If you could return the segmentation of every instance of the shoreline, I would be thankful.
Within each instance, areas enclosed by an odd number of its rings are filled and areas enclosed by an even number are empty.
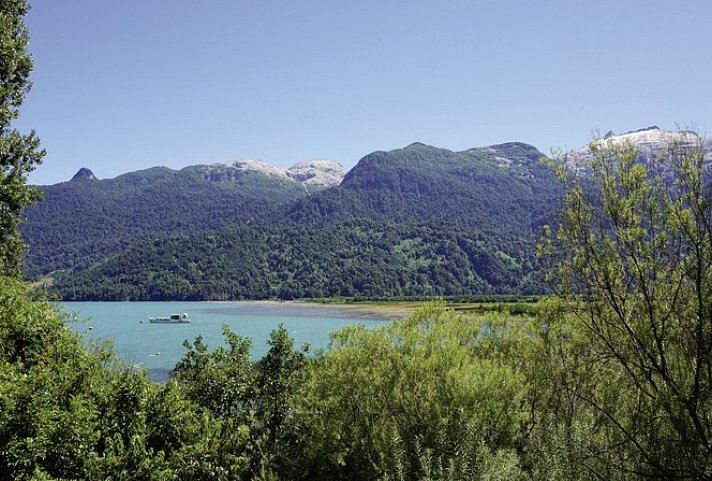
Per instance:
[[[313,313],[332,313],[339,317],[357,317],[365,319],[382,320],[400,320],[407,317],[424,304],[420,302],[407,305],[401,303],[371,303],[367,302],[349,303],[320,303],[307,300],[285,300],[270,299],[266,300],[244,300],[172,301],[167,300],[153,301],[92,301],[84,300],[80,301],[74,300],[69,301],[59,300],[53,301],[60,304],[65,303],[100,303],[105,302],[110,303],[114,302],[139,303],[174,303],[187,302],[204,303],[216,306],[226,306],[249,305],[271,307],[277,312],[284,310],[292,310],[302,315],[308,315],[310,310]]]
[[[409,306],[394,304],[382,303],[368,303],[364,302],[354,303],[320,303],[303,300],[255,300],[251,301],[220,301],[228,304],[245,303],[252,303],[273,306],[289,306],[297,309],[312,310],[329,310],[346,314],[355,314],[364,318],[372,317],[381,319],[385,318],[389,320],[400,320],[405,318],[412,314],[421,305],[415,306]]]

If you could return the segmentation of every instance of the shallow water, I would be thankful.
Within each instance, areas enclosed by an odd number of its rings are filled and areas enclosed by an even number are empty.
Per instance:
[[[270,332],[282,323],[298,347],[307,343],[314,349],[324,349],[328,347],[329,333],[347,325],[359,323],[369,326],[375,326],[387,321],[382,317],[326,306],[271,302],[245,302],[223,303],[201,302],[63,302],[58,304],[77,317],[77,321],[70,322],[72,329],[83,334],[86,341],[109,340],[113,343],[114,351],[129,364],[146,367],[155,380],[164,380],[186,351],[183,342],[201,336],[209,348],[224,344],[221,326],[226,325],[234,332],[252,340],[252,359],[259,359],[268,349],[267,342]],[[188,313],[193,321],[189,324],[149,324],[148,316],[163,316],[183,312]]]

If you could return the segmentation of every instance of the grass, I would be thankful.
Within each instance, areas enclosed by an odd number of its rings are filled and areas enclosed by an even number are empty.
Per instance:
[[[541,300],[546,297],[542,296],[479,295],[478,295],[474,296],[416,297],[343,297],[302,299],[301,302],[340,306],[350,306],[377,311],[386,309],[408,313],[422,306],[426,303],[439,300],[445,302],[446,307],[462,313],[475,314],[483,314],[489,312],[505,312],[515,315],[532,315],[538,312]]]

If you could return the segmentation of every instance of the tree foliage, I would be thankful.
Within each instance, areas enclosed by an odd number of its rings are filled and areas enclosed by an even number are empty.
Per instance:
[[[344,296],[381,296],[385,297],[490,294],[540,293],[546,290],[542,276],[533,273],[538,267],[531,248],[525,241],[515,238],[503,245],[484,234],[433,225],[394,226],[364,222],[348,225],[325,226],[317,229],[299,227],[245,227],[212,235],[198,235],[161,240],[133,248],[95,267],[78,274],[57,275],[54,288],[66,300],[117,300],[130,299],[153,300],[188,299],[192,300],[261,299],[275,297],[284,299]]]
[[[493,356],[481,345],[483,332],[493,326],[465,319],[439,306],[430,306],[402,322],[395,322],[383,328],[371,330],[357,326],[343,329],[333,336],[331,350],[312,364],[293,403],[295,422],[308,439],[300,456],[303,479],[338,479],[347,480],[393,478],[428,479],[428,472],[440,472],[444,479],[477,479],[494,453],[516,469],[516,455],[511,456],[520,445],[520,424],[524,419],[523,398],[527,386],[522,374]]]
[[[32,69],[32,61],[27,51],[28,35],[23,19],[30,8],[25,0],[1,0],[0,5],[0,75],[0,273],[17,277],[21,275],[21,255],[24,251],[24,244],[19,232],[18,227],[23,210],[29,203],[39,199],[39,191],[35,188],[26,185],[26,177],[41,161],[45,151],[39,149],[39,141],[33,130],[28,134],[22,134],[12,127],[12,123],[19,115],[19,109],[30,86],[29,76]]]
[[[592,159],[584,177],[575,178],[567,170],[560,170],[568,189],[560,228],[547,247],[550,253],[566,253],[557,263],[556,277],[562,293],[582,327],[589,334],[592,365],[588,367],[600,381],[587,386],[569,386],[571,393],[585,402],[609,426],[608,439],[599,454],[621,471],[670,479],[696,477],[712,468],[712,259],[712,215],[709,168],[698,140],[683,136],[656,158],[641,163],[634,145],[591,145]]]
[[[219,348],[211,352],[197,339],[176,368],[176,377],[161,385],[151,381],[145,371],[127,368],[106,349],[87,349],[48,302],[29,297],[26,285],[0,276],[0,480],[33,479],[100,479],[151,480],[198,479],[211,480],[256,479],[256,474],[267,472],[277,451],[273,446],[285,437],[281,427],[286,414],[280,412],[283,401],[293,390],[292,375],[300,371],[304,355],[295,351],[283,330],[274,332],[270,350],[261,363],[252,363],[243,355],[249,342],[225,331],[230,349]]]
[[[621,368],[565,303],[547,300],[526,316],[497,312],[466,317],[432,304],[407,319],[372,330],[354,325],[334,334],[328,351],[311,355],[296,350],[283,328],[273,332],[267,354],[255,363],[249,359],[249,341],[226,330],[226,345],[209,348],[199,339],[186,344],[187,352],[166,384],[153,384],[144,372],[125,368],[104,350],[87,350],[47,303],[27,298],[25,285],[3,279],[0,291],[0,479],[234,479],[485,480],[492,479],[580,481],[642,479],[649,475],[672,478],[674,471],[653,471],[650,464],[625,437],[621,427],[634,434],[637,443],[650,449],[648,454],[657,464],[676,462],[687,467],[688,478],[703,471],[705,455],[678,460],[686,455],[660,395],[645,402]]]

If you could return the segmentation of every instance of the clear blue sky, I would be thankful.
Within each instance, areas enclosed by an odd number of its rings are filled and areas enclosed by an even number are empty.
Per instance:
[[[278,1],[266,0],[35,0],[27,18],[35,67],[33,85],[16,126],[24,131],[34,127],[48,152],[44,163],[29,177],[32,183],[47,184],[67,180],[81,167],[90,167],[100,179],[159,164],[174,168],[241,158],[256,158],[284,167],[312,158],[329,158],[350,167],[370,151],[395,149],[416,141],[456,150],[508,141],[529,142],[547,154],[551,148],[575,148],[587,142],[595,130],[623,132],[656,124],[663,128],[694,127],[706,133],[712,126],[712,1],[625,0],[459,1],[384,0]]]

